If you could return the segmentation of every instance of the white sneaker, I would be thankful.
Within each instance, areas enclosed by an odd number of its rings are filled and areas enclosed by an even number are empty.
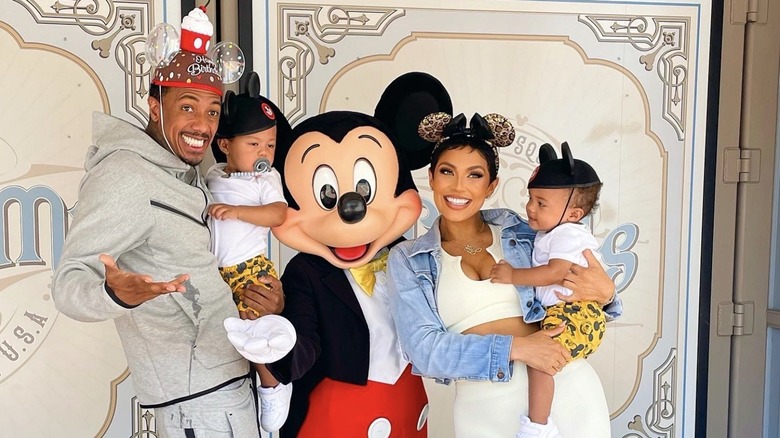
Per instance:
[[[521,416],[521,427],[515,438],[563,438],[551,418],[548,418],[547,424],[544,425],[532,422],[528,416]]]
[[[292,383],[286,384],[279,383],[276,387],[268,388],[258,387],[259,400],[260,404],[260,417],[261,427],[267,432],[274,432],[280,429],[285,422],[288,416],[292,391]]]

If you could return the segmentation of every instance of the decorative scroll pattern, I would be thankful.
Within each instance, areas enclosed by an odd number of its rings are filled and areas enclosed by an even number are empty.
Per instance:
[[[292,123],[306,115],[306,78],[317,64],[326,65],[336,54],[335,45],[349,35],[372,36],[382,35],[392,21],[405,15],[405,10],[359,6],[342,7],[338,6],[329,7],[298,5],[282,5],[280,9],[280,50],[278,63],[279,75],[279,89],[285,91],[280,103],[281,109]]]
[[[151,29],[153,9],[153,0],[58,0],[47,5],[43,4],[45,0],[14,0],[28,10],[38,24],[45,25],[72,25],[77,26],[88,35],[96,37],[91,41],[91,48],[97,52],[100,58],[109,59],[113,47],[114,59],[125,78],[125,110],[144,125],[148,116],[145,101],[148,90],[148,84],[151,67],[145,63],[144,49],[146,36]]]
[[[154,438],[158,437],[156,429],[155,411],[141,407],[139,402],[136,397],[133,397],[131,402],[132,404],[132,413],[133,417],[132,424],[132,432],[129,438]]]
[[[676,348],[672,348],[666,360],[653,372],[653,401],[647,410],[643,419],[640,415],[635,415],[627,425],[631,431],[622,438],[674,438],[675,434],[674,421],[676,406],[677,369]]]
[[[690,19],[681,18],[660,18],[612,15],[602,16],[580,15],[578,19],[593,31],[598,41],[607,42],[629,43],[632,47],[643,54],[637,58],[647,71],[655,69],[663,84],[663,118],[671,124],[680,140],[685,139],[688,86],[688,68]]]

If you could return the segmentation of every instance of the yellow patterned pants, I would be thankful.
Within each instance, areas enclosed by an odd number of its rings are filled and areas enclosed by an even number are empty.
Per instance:
[[[233,297],[239,311],[249,311],[254,313],[255,315],[260,316],[258,311],[246,305],[243,301],[245,287],[250,284],[260,285],[265,287],[266,285],[256,280],[257,278],[265,275],[269,275],[278,278],[278,275],[274,268],[273,263],[263,255],[258,256],[240,263],[236,265],[218,268],[223,279],[229,286],[233,293]]]
[[[542,329],[549,329],[557,327],[566,322],[566,327],[563,332],[555,338],[570,352],[572,360],[582,358],[586,358],[598,348],[604,336],[606,322],[604,314],[600,305],[593,301],[583,301],[568,303],[559,303],[546,309],[546,315],[542,323]]]

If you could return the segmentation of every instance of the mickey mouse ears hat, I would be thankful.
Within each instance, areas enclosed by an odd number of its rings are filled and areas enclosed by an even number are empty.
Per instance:
[[[152,84],[168,87],[193,88],[211,91],[222,97],[223,91],[223,81],[217,66],[207,54],[213,32],[213,27],[205,13],[205,6],[193,9],[182,21],[180,49],[167,64],[162,63],[155,69],[152,80]]]
[[[260,79],[256,72],[252,72],[246,85],[246,89],[244,93],[236,95],[230,90],[226,93],[222,106],[219,126],[212,145],[212,149],[216,162],[226,163],[226,156],[219,148],[217,139],[229,139],[237,136],[250,134],[263,131],[276,125],[277,149],[283,152],[282,142],[289,141],[292,129],[287,119],[279,108],[270,100],[260,95]],[[279,151],[277,158],[283,153]]]
[[[561,144],[562,158],[558,159],[554,148],[549,144],[542,145],[539,154],[540,164],[534,171],[528,183],[528,188],[582,188],[602,184],[595,170],[585,161],[574,159],[568,144],[565,142]]]
[[[161,23],[154,27],[146,38],[144,55],[146,60],[154,69],[151,79],[151,83],[158,86],[199,89],[213,92],[222,97],[223,85],[237,81],[243,73],[246,64],[243,52],[238,45],[228,41],[223,41],[212,46],[213,27],[206,14],[206,5],[195,8],[181,21],[181,38],[175,28],[168,23]]]
[[[441,112],[452,114],[452,102],[448,92],[436,78],[426,73],[418,72],[410,72],[399,77],[389,84],[382,95],[375,109],[375,117],[389,126],[396,127],[397,148],[403,150],[406,164],[412,169],[420,169],[429,164],[432,149],[435,143],[422,139],[417,132],[417,127],[424,117],[432,113]]]
[[[246,92],[238,95],[228,91],[222,106],[222,115],[216,137],[221,138],[229,138],[261,132],[277,125],[277,116],[274,110],[275,105],[271,101],[260,95],[260,82],[258,74],[253,71],[248,82]]]

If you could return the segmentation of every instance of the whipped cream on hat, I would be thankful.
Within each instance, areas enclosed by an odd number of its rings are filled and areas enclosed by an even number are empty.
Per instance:
[[[191,10],[187,16],[182,20],[181,31],[181,49],[200,54],[206,54],[209,48],[211,38],[213,35],[213,26],[206,15],[204,5]]]
[[[192,10],[182,21],[180,49],[167,65],[161,65],[156,68],[152,80],[152,84],[168,87],[193,88],[211,91],[222,97],[223,91],[223,81],[217,66],[207,54],[211,37],[213,33],[213,27],[205,13],[205,7],[201,6]]]

